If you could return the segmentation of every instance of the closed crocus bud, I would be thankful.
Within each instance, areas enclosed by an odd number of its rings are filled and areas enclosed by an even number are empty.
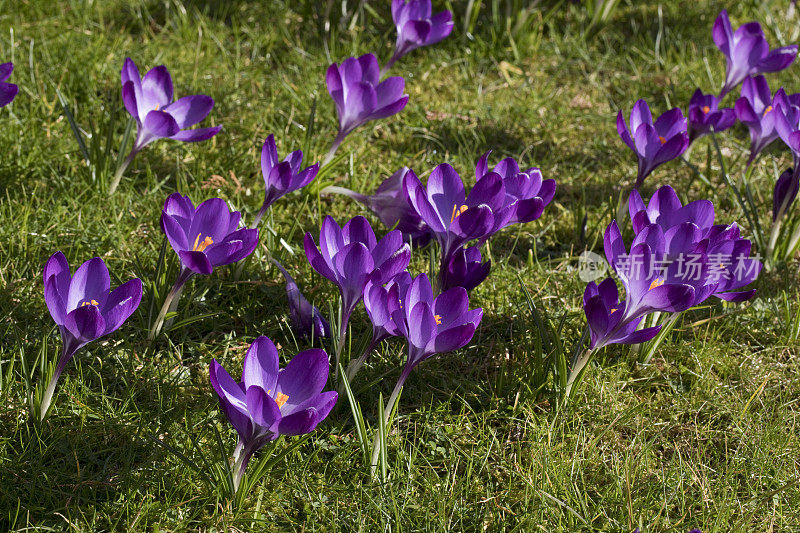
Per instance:
[[[465,248],[461,246],[453,255],[450,262],[445,270],[442,274],[442,289],[445,290],[456,287],[462,287],[469,291],[476,287],[485,280],[489,273],[491,268],[491,261],[482,262],[482,258],[479,248],[475,246]]]
[[[798,192],[798,176],[795,175],[794,169],[790,168],[782,173],[778,179],[774,188],[773,201],[773,222],[778,220],[787,213],[789,208],[797,196]]]
[[[298,338],[305,339],[310,337],[317,338],[326,338],[330,337],[330,326],[328,322],[317,307],[312,305],[303,295],[294,279],[282,265],[273,259],[273,261],[283,275],[286,281],[286,289],[289,305],[291,322],[294,333]]]
[[[431,239],[433,235],[430,229],[410,205],[403,189],[403,178],[411,170],[407,167],[403,167],[382,182],[372,195],[364,195],[343,187],[335,186],[328,186],[320,192],[327,193],[343,194],[361,203],[370,209],[388,229],[396,229],[402,232],[405,241],[410,241],[416,246],[425,246]]]

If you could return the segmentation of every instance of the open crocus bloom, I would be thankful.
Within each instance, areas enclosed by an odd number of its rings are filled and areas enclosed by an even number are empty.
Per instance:
[[[226,202],[218,197],[207,200],[195,207],[189,198],[178,193],[174,193],[166,199],[161,218],[161,227],[174,250],[178,254],[185,269],[193,273],[209,275],[215,267],[229,264],[243,259],[253,252],[258,242],[258,229],[238,228],[241,216],[238,211],[230,211]]]
[[[733,108],[719,108],[720,98],[711,94],[705,94],[698,88],[691,98],[688,110],[688,131],[690,143],[703,136],[713,132],[720,132],[729,128],[735,124],[736,120],[736,116]]]
[[[640,99],[634,105],[631,112],[629,126],[625,123],[621,110],[617,116],[617,132],[625,144],[638,156],[638,169],[637,178],[634,188],[640,187],[646,177],[658,166],[680,156],[688,148],[689,140],[687,132],[687,122],[679,108],[670,109],[661,115],[653,122],[651,111],[645,101]]]
[[[301,435],[313,431],[327,416],[337,401],[338,395],[335,391],[321,392],[328,379],[328,356],[323,350],[313,349],[300,352],[281,371],[277,350],[272,341],[262,335],[254,341],[245,356],[241,382],[236,382],[214,358],[209,369],[211,383],[218,397],[220,408],[236,430],[239,438],[234,454],[236,465],[234,472],[234,481],[237,488],[249,460],[255,452],[267,443],[281,435]]]
[[[136,65],[130,58],[126,58],[121,73],[123,101],[127,110],[137,122],[137,136],[132,153],[138,152],[149,143],[160,138],[169,138],[186,142],[196,142],[211,138],[220,131],[221,126],[205,128],[188,129],[205,119],[215,104],[211,97],[204,95],[185,96],[173,102],[173,86],[171,77],[165,66],[161,65],[149,70],[142,79]]]
[[[12,63],[8,62],[6,63],[0,64],[0,107],[4,107],[13,101],[17,94],[19,89],[16,84],[5,82],[11,76],[14,67]]]
[[[780,107],[785,112],[789,112],[794,107],[800,106],[800,94],[787,95],[782,87],[772,96],[766,79],[762,76],[751,77],[747,78],[742,85],[741,96],[736,102],[734,108],[737,118],[748,127],[751,139],[750,154],[748,161],[748,165],[753,162],[760,152],[780,136],[776,127],[777,117],[776,108]]]
[[[556,188],[556,182],[552,179],[543,180],[540,170],[534,167],[522,171],[514,158],[506,158],[500,161],[493,169],[489,170],[488,165],[488,158],[491,153],[490,149],[478,161],[476,167],[476,177],[478,182],[491,173],[499,175],[503,182],[505,195],[503,206],[500,211],[495,213],[495,223],[490,233],[484,239],[508,225],[518,223],[525,223],[538,219],[546,206],[550,203],[554,196]]]
[[[346,326],[352,312],[361,299],[367,282],[371,280],[378,284],[383,284],[407,268],[410,258],[410,247],[403,243],[401,232],[395,230],[388,233],[378,242],[369,223],[364,217],[359,216],[352,218],[341,229],[332,217],[328,216],[323,221],[320,233],[319,249],[310,233],[306,233],[304,240],[304,248],[308,261],[317,272],[337,285],[341,293],[343,314],[341,331],[346,331]]]
[[[78,268],[73,277],[65,256],[59,251],[52,255],[46,264],[43,272],[45,301],[52,317],[59,327],[62,339],[62,349],[55,372],[49,385],[41,407],[42,419],[47,412],[57,382],[66,365],[78,350],[90,342],[117,330],[138,307],[142,296],[142,284],[140,279],[135,278],[110,291],[110,278],[108,270],[102,259],[97,257],[85,262]]]
[[[333,146],[337,147],[348,134],[358,127],[372,120],[388,117],[397,113],[404,108],[408,100],[408,95],[404,94],[404,79],[400,77],[390,77],[383,81],[379,81],[379,68],[377,58],[372,54],[366,54],[359,57],[350,57],[339,65],[335,63],[329,66],[326,76],[327,89],[336,106],[339,117],[339,131]]]
[[[714,43],[725,56],[727,62],[726,79],[720,94],[721,99],[748,76],[753,76],[758,74],[783,70],[793,62],[797,54],[797,45],[792,45],[770,50],[762,29],[759,23],[753,22],[742,25],[734,33],[726,10],[722,10],[714,24],[712,32]]]
[[[409,170],[404,179],[404,189],[410,205],[430,228],[439,243],[441,251],[440,272],[446,268],[457,249],[470,240],[481,239],[489,234],[496,226],[495,217],[503,216],[503,221],[507,221],[512,214],[507,210],[503,210],[506,200],[506,195],[501,176],[491,171],[481,178],[467,196],[462,180],[453,168],[447,164],[441,164],[432,171],[425,188],[414,173]]]
[[[393,321],[399,332],[408,340],[408,354],[406,363],[397,385],[401,386],[412,370],[422,361],[438,353],[442,353],[458,349],[466,345],[472,338],[482,318],[482,308],[469,309],[469,301],[467,292],[462,286],[447,290],[435,297],[428,277],[424,274],[419,274],[402,292],[399,285],[390,292],[397,298],[396,310],[392,313]]]
[[[253,226],[254,228],[270,205],[282,196],[306,186],[316,177],[319,169],[318,163],[301,170],[303,155],[301,150],[293,151],[281,161],[278,155],[274,135],[270,134],[262,146],[261,161],[262,174],[265,184],[265,198],[261,209]]]
[[[454,25],[451,12],[447,10],[432,15],[431,0],[393,0],[391,8],[393,20],[397,30],[397,39],[394,53],[384,68],[384,73],[399,59],[414,49],[424,46],[428,46],[439,42],[450,34]]]

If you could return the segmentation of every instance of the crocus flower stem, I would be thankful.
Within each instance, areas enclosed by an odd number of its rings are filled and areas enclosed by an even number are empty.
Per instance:
[[[393,412],[400,393],[409,374],[411,369],[406,367],[397,382],[385,406],[383,417],[384,426],[388,428],[389,421]],[[379,444],[381,436],[377,430],[373,444],[373,452],[370,464],[371,464],[371,474],[374,475],[378,465],[379,450]]]
[[[341,381],[343,379],[347,379],[343,376],[339,375],[339,364],[341,359],[341,355],[345,342],[349,318],[350,317],[345,314],[340,317],[340,326],[338,339],[335,352],[335,367],[337,370],[337,380]]]
[[[398,55],[396,51],[395,52],[385,65],[381,68],[380,73],[381,80],[388,72],[394,64],[401,56]]]
[[[578,377],[582,375],[582,371],[591,359],[593,349],[589,348],[577,360],[570,371],[564,394],[565,401],[570,398],[572,389]]]
[[[752,213],[747,203],[736,186],[731,180],[728,174],[723,155],[715,134],[712,131],[711,138],[717,154],[722,176],[728,187],[733,193],[750,225],[752,231],[759,247],[763,249],[763,234],[758,217]],[[749,164],[743,175],[743,180],[746,181],[746,177],[749,173]]]
[[[41,401],[39,413],[39,418],[40,422],[44,420],[49,410],[56,387],[61,374],[74,354],[74,350],[72,353],[68,353],[68,348],[65,344],[52,377],[46,389]]]
[[[340,131],[337,135],[332,144],[327,154],[321,163],[321,167],[327,166],[333,159],[337,150],[345,138],[347,134]]]
[[[149,341],[155,339],[163,328],[166,315],[171,312],[175,311],[177,307],[183,287],[187,281],[191,278],[194,273],[187,268],[183,268],[172,288],[165,299],[161,309],[151,330],[148,336]]]
[[[116,171],[112,179],[109,189],[108,194],[111,195],[116,191],[123,175],[127,168],[130,164],[134,158],[137,152],[135,149],[132,149],[130,153],[126,157]]]
[[[364,351],[358,358],[350,362],[345,370],[345,378],[349,384],[352,380],[365,363],[369,356],[378,344],[373,338]],[[340,383],[338,392],[340,396],[344,394],[344,383]]]

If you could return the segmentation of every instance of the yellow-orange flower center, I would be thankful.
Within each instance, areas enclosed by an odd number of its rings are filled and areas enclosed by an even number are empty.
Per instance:
[[[438,315],[434,315],[435,320],[437,325],[441,325],[441,316],[437,314]]]
[[[277,393],[275,400],[279,408],[280,408],[288,401],[289,397],[289,396],[282,393]],[[272,393],[271,389],[270,388],[267,392],[268,395]]]
[[[200,238],[201,234],[198,234],[194,242],[192,250],[203,252],[206,248],[214,243],[213,239],[208,235],[201,243]]]
[[[650,285],[648,290],[651,290],[655,288],[659,287],[664,284],[664,280],[659,278],[656,278],[656,279],[652,281]]]
[[[282,393],[278,393],[275,399],[276,403],[280,409],[286,402],[289,398],[288,395],[286,395]]]
[[[451,215],[451,223],[461,214],[469,208],[465,205],[463,205],[459,207],[455,205],[454,205],[452,214]]]
[[[703,106],[702,110],[705,114],[709,113],[710,109],[710,107],[708,106]]]
[[[662,136],[659,136],[659,140],[662,145],[666,143],[666,139]]]
[[[764,112],[764,116],[765,115],[774,109],[773,108],[771,105],[769,105],[765,108]]]
[[[97,306],[100,304],[95,300],[93,299],[89,301],[85,301],[81,303],[80,307],[83,307],[89,305]]]

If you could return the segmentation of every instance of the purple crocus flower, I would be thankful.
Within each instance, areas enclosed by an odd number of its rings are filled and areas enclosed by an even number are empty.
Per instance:
[[[308,185],[317,175],[319,168],[319,162],[313,165],[301,170],[303,155],[302,150],[297,150],[289,154],[283,161],[279,160],[274,135],[270,134],[265,141],[262,147],[261,160],[262,175],[265,183],[265,196],[263,204],[251,227],[256,227],[266,211],[276,200],[285,195]]]
[[[62,349],[56,368],[44,394],[40,408],[40,419],[44,419],[49,409],[57,382],[66,365],[78,350],[90,342],[117,330],[138,307],[142,296],[142,284],[140,279],[135,278],[110,291],[110,278],[108,270],[102,259],[97,257],[85,262],[72,275],[67,261],[62,252],[58,251],[50,257],[43,271],[45,302],[53,319],[59,327],[62,340]]]
[[[779,105],[784,112],[788,112],[794,107],[800,105],[800,94],[787,95],[782,87],[772,96],[766,80],[763,76],[756,76],[745,80],[742,86],[741,96],[736,102],[734,107],[737,118],[748,127],[751,139],[750,154],[747,165],[751,164],[762,150],[780,136],[776,127],[776,109]]]
[[[359,57],[350,57],[339,65],[335,63],[328,68],[326,76],[327,88],[336,106],[339,117],[339,131],[323,164],[327,164],[333,158],[333,154],[347,135],[360,126],[372,120],[388,117],[397,113],[404,108],[408,100],[408,95],[404,94],[404,79],[400,77],[390,77],[381,82],[377,58],[372,54],[366,54]]]
[[[494,172],[487,173],[479,180],[467,196],[462,180],[453,168],[447,164],[441,164],[435,168],[428,179],[427,186],[423,187],[417,176],[410,170],[404,178],[404,190],[410,204],[432,231],[440,246],[440,273],[446,269],[457,249],[470,240],[481,239],[490,233],[496,226],[495,217],[503,217],[502,222],[506,222],[512,215],[509,209],[503,210],[506,205],[506,193],[501,176]]]
[[[659,256],[664,278],[667,283],[689,283],[695,290],[691,307],[696,306],[712,295],[728,301],[742,301],[750,298],[755,294],[755,290],[742,291],[738,290],[754,281],[761,271],[761,262],[749,256],[751,245],[750,240],[742,239],[737,225],[714,225],[715,214],[713,204],[706,200],[697,200],[683,206],[671,186],[662,186],[654,195],[647,206],[637,191],[632,191],[629,200],[629,208],[636,237],[635,242],[646,241],[653,252]]]
[[[698,88],[691,98],[688,110],[688,128],[689,142],[691,143],[699,138],[712,132],[720,132],[729,128],[735,124],[736,120],[736,115],[732,108],[719,108],[720,98],[712,94],[705,94]]]
[[[283,435],[292,436],[310,433],[326,418],[338,399],[338,395],[335,391],[322,392],[328,378],[328,355],[321,349],[311,349],[298,353],[284,368],[280,370],[278,353],[273,341],[262,335],[254,341],[245,355],[241,381],[237,383],[214,358],[211,363],[209,370],[211,384],[217,394],[221,410],[237,431],[238,440],[233,457],[235,464],[233,471],[234,489],[238,490],[239,484],[252,455],[267,443]]]
[[[447,10],[432,15],[431,0],[393,0],[391,8],[393,20],[397,30],[397,39],[394,53],[383,69],[384,73],[389,70],[394,63],[406,54],[415,49],[424,46],[428,46],[439,42],[448,36],[453,28],[452,13]]]
[[[405,293],[412,280],[410,275],[406,270],[396,275],[387,283],[383,285],[374,281],[368,281],[363,292],[364,305],[369,318],[372,324],[373,330],[371,339],[361,356],[351,361],[346,370],[346,378],[350,383],[374,349],[384,340],[391,337],[401,335],[393,320],[393,314],[399,307],[398,294]]]
[[[726,79],[720,94],[721,99],[748,76],[783,70],[793,62],[797,54],[797,45],[792,45],[770,50],[762,29],[759,23],[753,22],[742,25],[734,33],[726,10],[722,10],[714,24],[712,32],[714,43],[725,56],[727,62]]]
[[[122,96],[125,107],[137,123],[137,136],[132,149],[115,175],[109,193],[114,192],[124,171],[138,152],[148,144],[160,138],[168,138],[186,142],[196,142],[209,139],[220,131],[221,126],[189,129],[206,118],[214,105],[214,101],[211,97],[204,95],[185,96],[173,102],[173,86],[171,77],[165,66],[161,65],[149,70],[142,79],[136,65],[130,58],[126,58],[121,72]]]
[[[424,274],[420,274],[402,291],[398,290],[396,310],[391,315],[399,333],[408,340],[408,353],[405,366],[398,380],[395,391],[399,391],[410,373],[421,362],[434,355],[462,348],[471,340],[482,318],[482,308],[470,309],[467,291],[462,286],[447,290],[435,297],[428,277]],[[394,399],[390,399],[386,406],[392,406]]]
[[[161,217],[160,225],[174,251],[178,254],[181,262],[181,271],[171,291],[167,297],[150,335],[152,339],[160,331],[164,318],[174,301],[175,305],[184,284],[195,274],[209,275],[217,267],[237,262],[251,254],[257,246],[259,237],[258,229],[244,228],[239,229],[241,214],[237,211],[231,211],[225,201],[219,198],[212,198],[201,203],[196,208],[188,196],[184,196],[179,193],[172,193],[165,202]]]
[[[403,243],[401,233],[396,230],[387,233],[379,242],[365,217],[356,216],[340,228],[332,217],[327,216],[322,223],[319,249],[310,233],[306,233],[304,240],[304,247],[307,259],[314,269],[324,277],[335,283],[340,290],[342,311],[339,335],[340,342],[346,333],[350,315],[362,298],[365,287],[370,280],[379,284],[385,283],[399,273],[407,268],[410,258],[410,246]],[[336,368],[339,363],[339,354],[337,349]]]
[[[6,63],[0,64],[0,107],[4,107],[13,101],[17,94],[19,89],[16,84],[5,82],[12,74],[14,66],[10,61]]]
[[[796,198],[798,193],[799,183],[796,175],[793,169],[788,169],[782,173],[778,179],[774,188],[773,201],[773,223],[781,218],[787,213],[789,208]]]
[[[310,303],[302,293],[294,279],[282,265],[273,259],[273,262],[283,275],[286,281],[286,291],[289,303],[290,315],[293,330],[296,336],[302,339],[310,338],[325,338],[330,337],[330,325],[318,308]]]
[[[401,231],[405,240],[419,246],[425,246],[431,239],[433,235],[429,227],[411,207],[403,189],[403,177],[411,170],[407,167],[402,167],[381,183],[372,195],[367,196],[343,187],[333,186],[327,187],[320,192],[343,194],[363,204],[375,213],[382,223],[389,228]]]
[[[539,218],[554,196],[557,183],[552,179],[543,180],[540,170],[534,167],[522,171],[516,161],[512,158],[506,158],[500,161],[491,171],[488,167],[488,158],[492,150],[484,153],[476,165],[476,177],[479,182],[491,173],[499,175],[503,182],[505,196],[502,208],[494,213],[494,226],[489,234],[483,237],[484,242],[490,236],[509,224],[530,222]]]
[[[476,287],[485,280],[489,273],[491,268],[491,261],[482,262],[482,257],[479,249],[476,245],[469,247],[461,247],[453,254],[447,267],[442,273],[442,289],[445,290],[456,287],[462,287],[468,291]]]
[[[644,315],[622,321],[623,315],[622,310],[626,309],[627,303],[620,301],[616,283],[612,278],[608,278],[599,284],[590,281],[585,290],[583,300],[583,306],[590,332],[590,346],[593,350],[611,344],[638,344],[650,340],[656,336],[661,329],[661,325],[639,330],[637,329]]]
[[[687,132],[687,122],[679,108],[670,109],[661,115],[653,122],[651,112],[646,102],[640,98],[633,106],[630,117],[630,130],[626,124],[620,110],[617,116],[617,126],[618,134],[626,145],[638,155],[638,173],[634,188],[640,187],[646,177],[658,166],[680,156],[688,148],[689,140]]]

